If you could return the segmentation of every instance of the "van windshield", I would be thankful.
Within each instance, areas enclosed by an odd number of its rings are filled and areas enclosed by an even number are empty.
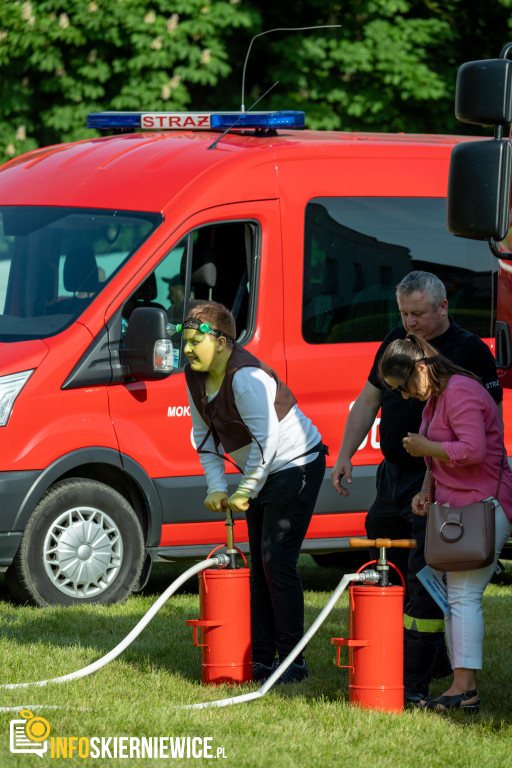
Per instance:
[[[0,206],[0,341],[5,342],[45,338],[57,334],[79,317],[119,269],[152,233],[163,219],[160,214],[114,210],[32,206]]]

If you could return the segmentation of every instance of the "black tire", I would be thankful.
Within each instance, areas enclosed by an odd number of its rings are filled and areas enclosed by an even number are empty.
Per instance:
[[[122,495],[105,484],[88,479],[69,479],[57,483],[45,493],[36,507],[24,532],[19,550],[6,573],[6,583],[13,595],[21,601],[41,606],[98,603],[108,604],[125,600],[136,586],[142,567],[144,555],[144,542],[140,523],[133,509]]]

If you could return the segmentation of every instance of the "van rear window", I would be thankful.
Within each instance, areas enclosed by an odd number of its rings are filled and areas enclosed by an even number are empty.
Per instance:
[[[49,337],[58,333],[76,319],[96,297],[112,277],[140,246],[163,220],[161,214],[133,212],[127,211],[35,206],[2,206],[0,210],[0,340],[5,342]]]
[[[395,287],[409,271],[425,270],[436,274],[446,285],[449,302],[449,312],[457,323],[480,336],[489,337],[495,333],[490,320],[493,288],[495,297],[498,261],[490,252],[486,243],[455,237],[448,232],[446,225],[446,200],[438,198],[315,198],[306,206],[305,227],[302,331],[305,341],[314,344],[381,341],[389,330],[401,322],[396,302]]]

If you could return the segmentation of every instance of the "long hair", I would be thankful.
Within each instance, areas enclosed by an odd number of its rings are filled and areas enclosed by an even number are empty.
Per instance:
[[[455,374],[463,375],[481,382],[480,378],[468,370],[453,363],[446,357],[440,353],[424,339],[410,332],[405,339],[398,339],[389,344],[381,358],[379,365],[379,378],[385,384],[385,377],[391,377],[404,386],[416,377],[416,363],[423,362],[427,365],[428,375],[433,394],[438,395],[442,392],[449,378]]]

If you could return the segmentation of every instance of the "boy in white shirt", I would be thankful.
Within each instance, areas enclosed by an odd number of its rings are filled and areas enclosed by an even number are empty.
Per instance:
[[[325,447],[315,426],[300,410],[292,393],[272,369],[235,342],[236,327],[234,318],[224,305],[209,301],[190,310],[183,324],[184,352],[188,360],[185,369],[195,442],[208,483],[208,493],[204,502],[209,511],[223,513],[228,506],[234,513],[246,513],[251,559],[251,603],[253,675],[257,682],[267,678],[303,637],[304,605],[302,587],[297,562],[325,472]],[[305,660],[301,653],[282,675],[278,682],[300,681],[309,675]],[[228,495],[224,451],[242,474],[236,492]]]

